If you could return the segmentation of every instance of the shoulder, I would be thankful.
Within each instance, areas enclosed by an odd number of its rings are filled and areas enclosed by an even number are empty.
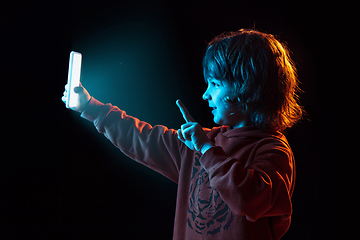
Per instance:
[[[293,156],[291,148],[286,138],[282,133],[275,131],[272,132],[272,133],[265,137],[259,140],[256,145],[257,145],[257,155],[268,153],[271,153],[281,155],[284,157],[288,158],[292,158]]]
[[[284,135],[280,138],[276,136],[271,136],[264,138],[257,142],[256,146],[253,153],[253,163],[256,163],[260,168],[267,169],[271,169],[276,170],[277,173],[283,176],[293,176],[295,167],[295,162],[294,158],[293,153]]]

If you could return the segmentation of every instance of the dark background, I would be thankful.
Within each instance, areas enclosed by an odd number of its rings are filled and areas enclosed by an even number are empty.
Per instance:
[[[215,36],[223,32],[253,27],[276,35],[288,44],[297,67],[302,89],[301,101],[308,113],[307,119],[287,132],[287,136],[296,157],[297,178],[293,201],[294,210],[291,227],[283,239],[330,239],[334,234],[335,196],[334,167],[332,137],[333,118],[332,103],[324,94],[328,93],[332,74],[328,35],[332,26],[322,7],[300,2],[240,1],[142,1],[46,1],[8,2],[0,9],[1,45],[2,118],[3,154],[0,171],[0,239],[121,239],[128,235],[135,239],[171,239],[172,234],[176,195],[176,184],[126,157],[97,132],[91,123],[79,117],[78,113],[66,109],[61,99],[67,77],[69,52],[73,50],[83,53],[82,83],[94,97],[103,102],[110,102],[125,110],[130,114],[153,125],[160,124],[176,129],[184,122],[175,104],[176,99],[181,98],[193,116],[202,126],[214,127],[208,105],[201,98],[205,86],[202,75],[201,60],[207,43]]]

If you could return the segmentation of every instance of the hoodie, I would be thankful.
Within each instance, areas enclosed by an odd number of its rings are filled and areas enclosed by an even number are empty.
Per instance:
[[[295,175],[295,165],[292,151],[284,135],[276,130],[261,130],[251,127],[232,129],[226,126],[222,126],[204,130],[216,146],[209,149],[203,155],[199,152],[191,150],[178,139],[176,130],[170,129],[159,125],[153,126],[128,115],[117,107],[110,104],[104,104],[92,98],[81,116],[93,122],[97,130],[107,138],[128,157],[160,173],[178,184],[173,240],[212,239],[263,240],[280,239],[289,228],[292,211],[291,197],[294,189]]]

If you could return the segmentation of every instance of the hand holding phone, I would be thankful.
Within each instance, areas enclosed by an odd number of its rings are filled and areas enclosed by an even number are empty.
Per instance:
[[[69,65],[68,76],[68,82],[65,87],[65,90],[63,94],[62,100],[66,105],[66,107],[76,111],[82,112],[91,98],[90,94],[87,91],[81,84],[80,81],[81,65],[82,57],[81,53],[73,52],[70,53]]]

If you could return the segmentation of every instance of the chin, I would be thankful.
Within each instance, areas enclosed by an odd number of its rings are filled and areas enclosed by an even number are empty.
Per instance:
[[[223,125],[223,121],[221,121],[221,120],[214,117],[213,122],[214,120],[214,123],[219,125]]]

